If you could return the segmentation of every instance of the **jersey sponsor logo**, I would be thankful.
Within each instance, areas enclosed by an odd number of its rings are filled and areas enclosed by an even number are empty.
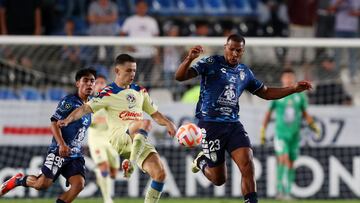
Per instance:
[[[136,97],[132,94],[130,93],[126,95],[126,98],[129,104],[129,106],[128,106],[130,109],[134,107],[135,107],[136,103]]]
[[[123,111],[119,113],[119,118],[121,118],[123,120],[140,120],[142,119],[142,115],[144,115],[140,112],[135,112],[127,111]]]
[[[227,107],[221,107],[220,109],[219,107],[219,112],[220,110],[221,114],[226,115],[231,115],[231,114],[233,110],[231,108]]]
[[[240,79],[243,81],[244,80],[246,75],[244,71],[245,70],[240,70],[239,76],[240,74]]]
[[[237,104],[237,97],[235,91],[235,86],[232,84],[228,85],[226,85],[224,90],[218,99],[217,102],[222,105],[229,106],[236,106]]]

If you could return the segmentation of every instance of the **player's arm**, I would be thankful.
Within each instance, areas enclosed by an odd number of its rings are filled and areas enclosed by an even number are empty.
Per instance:
[[[300,92],[311,89],[312,87],[311,83],[307,81],[299,81],[301,82],[297,82],[295,85],[288,87],[277,88],[271,87],[266,87],[265,84],[262,88],[255,92],[255,94],[261,98],[268,100],[272,100],[279,99],[294,93]]]
[[[174,136],[176,132],[176,127],[174,123],[167,118],[161,113],[158,111],[154,112],[156,113],[151,114],[151,116],[155,122],[162,126],[166,126],[167,129],[170,136]]]
[[[5,34],[6,36],[7,32],[7,28],[6,17],[5,13],[6,15],[6,9],[4,7],[0,7],[0,13],[1,29],[2,33],[0,34]]]
[[[40,7],[37,7],[35,11],[35,17],[34,21],[35,27],[34,34],[37,35],[41,35],[41,27],[42,23],[41,16],[41,11]]]
[[[191,68],[190,67],[190,66],[194,59],[195,59],[200,56],[200,55],[203,51],[203,49],[201,46],[197,45],[197,46],[191,48],[188,53],[186,57],[183,61],[179,66],[175,74],[175,79],[178,81],[183,81],[196,77],[197,75],[196,71]]]
[[[315,122],[312,116],[309,115],[305,109],[302,114],[304,119],[305,119],[311,130],[315,132],[317,136],[318,135],[319,136],[320,135],[320,131],[316,124],[315,123]]]
[[[63,120],[60,120],[56,123],[61,127],[66,126],[70,123],[79,119],[85,115],[89,113],[93,113],[92,109],[91,108],[88,104],[83,104],[82,106],[78,108],[73,111]]]
[[[66,144],[62,136],[62,134],[60,128],[57,124],[56,121],[52,121],[51,124],[51,130],[54,137],[56,141],[59,146],[59,155],[63,157],[66,157],[70,155],[71,150]]]
[[[272,110],[268,110],[265,115],[261,129],[260,134],[260,140],[261,144],[265,144],[266,140],[266,129],[268,125],[268,124],[270,121],[272,113]]]

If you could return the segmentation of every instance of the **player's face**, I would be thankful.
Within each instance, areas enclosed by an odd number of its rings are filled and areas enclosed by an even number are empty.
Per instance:
[[[133,81],[135,77],[136,71],[136,63],[132,62],[127,62],[121,65],[117,65],[116,68],[116,73],[119,80],[122,84],[127,85],[131,84]]]
[[[95,83],[94,92],[98,92],[106,86],[106,80],[104,78],[100,77],[96,79]]]
[[[224,46],[224,56],[227,62],[231,65],[235,65],[241,62],[240,61],[245,49],[245,46],[243,42],[238,42],[230,40]]]
[[[286,87],[290,86],[294,84],[295,84],[295,79],[296,81],[295,74],[293,73],[283,73],[281,77],[281,81],[283,86]]]
[[[83,96],[88,96],[92,95],[92,94],[94,90],[95,83],[95,79],[94,75],[88,75],[80,78],[80,80],[76,82],[76,85],[78,89],[78,94],[79,92],[80,97]]]

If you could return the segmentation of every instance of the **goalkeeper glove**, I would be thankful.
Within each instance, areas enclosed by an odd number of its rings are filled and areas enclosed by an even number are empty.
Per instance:
[[[309,126],[311,130],[315,133],[318,138],[320,137],[320,131],[318,127],[315,123],[314,121],[310,123]]]
[[[264,145],[266,141],[265,134],[266,129],[263,127],[262,126],[260,134],[261,138],[260,136],[260,141],[261,145]]]

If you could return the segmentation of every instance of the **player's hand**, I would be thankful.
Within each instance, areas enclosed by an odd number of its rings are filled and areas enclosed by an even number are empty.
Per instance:
[[[200,54],[204,52],[202,46],[198,45],[193,47],[189,50],[188,55],[188,57],[192,60],[200,56]]]
[[[71,151],[71,149],[66,145],[60,145],[59,148],[59,155],[62,157],[68,157],[70,155]]]
[[[60,127],[66,127],[70,122],[66,119],[62,120],[58,120],[57,122],[57,125]]]
[[[295,92],[303,92],[301,91],[312,89],[312,84],[308,81],[299,81],[301,82],[297,82],[294,86],[294,88]]]
[[[167,127],[168,134],[172,137],[174,137],[176,133],[176,127],[174,123],[170,122],[166,127]]]
[[[267,130],[263,127],[262,126],[260,133],[260,141],[261,145],[264,145],[266,142],[265,131]]]
[[[317,138],[321,137],[320,136],[320,130],[317,125],[316,125],[314,121],[310,123],[309,126],[312,131],[316,134]]]

